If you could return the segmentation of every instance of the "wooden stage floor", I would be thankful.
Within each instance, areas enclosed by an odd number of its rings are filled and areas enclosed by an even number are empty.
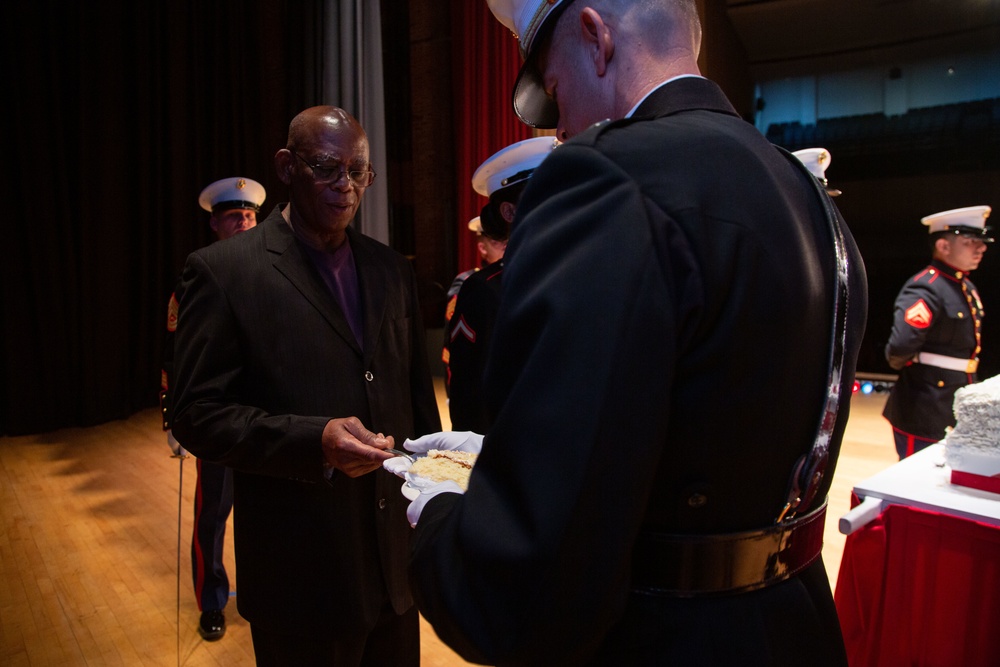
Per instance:
[[[222,641],[202,642],[196,630],[198,611],[191,589],[190,544],[195,469],[192,461],[185,462],[181,496],[180,621],[178,625],[178,461],[170,458],[156,408],[122,420],[90,428],[68,429],[41,435],[0,438],[0,664],[10,667],[64,665],[237,666],[254,664],[248,623],[237,614],[235,602],[227,607],[228,631]],[[857,483],[896,462],[890,428],[880,414],[885,394],[853,397],[852,415],[833,485],[825,534],[824,558],[834,587],[845,539],[837,529],[838,518],[849,509],[851,488]],[[429,625],[423,622],[422,663],[425,667],[468,665],[437,639]],[[233,581],[235,567],[228,537],[226,565]]]

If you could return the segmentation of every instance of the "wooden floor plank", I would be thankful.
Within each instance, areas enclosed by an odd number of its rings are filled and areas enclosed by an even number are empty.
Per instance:
[[[156,409],[141,412],[127,419],[87,429],[67,429],[49,434],[0,438],[0,664],[15,666],[70,665],[237,666],[254,664],[248,623],[238,615],[235,603],[227,607],[228,632],[220,642],[203,642],[197,634],[198,610],[192,591],[190,553],[195,462],[170,459]],[[824,556],[832,582],[836,581],[844,540],[837,530],[838,518],[849,509],[851,487],[896,461],[890,431],[880,414],[884,395],[855,396],[847,435],[834,480],[825,537]],[[442,643],[422,618],[422,664],[426,667],[453,667],[467,664]],[[229,521],[225,559],[231,579],[236,582]],[[445,428],[450,427],[440,381],[438,393]],[[178,571],[178,492],[181,504],[180,566]],[[183,465],[183,486],[177,486]],[[178,628],[178,575],[180,591]]]

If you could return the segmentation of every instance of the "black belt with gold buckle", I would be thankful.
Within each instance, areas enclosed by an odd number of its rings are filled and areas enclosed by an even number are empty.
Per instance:
[[[633,552],[632,592],[672,597],[688,597],[749,592],[785,581],[805,569],[821,555],[826,511],[826,502],[822,506],[794,520],[753,531],[715,535],[679,535],[642,531]]]

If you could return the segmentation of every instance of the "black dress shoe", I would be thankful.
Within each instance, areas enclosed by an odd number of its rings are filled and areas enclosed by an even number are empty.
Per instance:
[[[207,641],[215,641],[220,639],[224,636],[226,629],[226,622],[223,610],[208,610],[201,613],[198,631],[201,637]]]

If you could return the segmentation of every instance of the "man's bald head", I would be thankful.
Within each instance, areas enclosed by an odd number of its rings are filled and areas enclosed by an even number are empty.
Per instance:
[[[354,117],[341,108],[330,105],[322,105],[309,108],[296,115],[290,123],[286,147],[292,149],[310,143],[312,139],[326,129],[337,132],[349,129],[358,135],[366,136],[364,129]]]

